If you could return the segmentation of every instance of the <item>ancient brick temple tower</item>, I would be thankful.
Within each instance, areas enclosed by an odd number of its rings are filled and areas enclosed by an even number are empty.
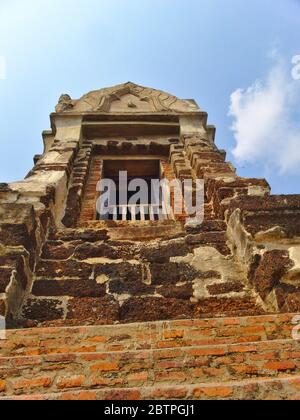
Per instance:
[[[272,196],[266,180],[240,178],[231,164],[226,161],[226,153],[214,146],[215,127],[207,125],[207,116],[193,100],[181,100],[164,92],[129,83],[88,93],[77,101],[63,94],[51,118],[51,131],[43,132],[44,154],[35,158],[35,165],[24,181],[0,185],[0,313],[11,328],[28,328],[8,332],[8,340],[0,342],[4,366],[0,374],[0,395],[38,394],[44,398],[75,398],[80,387],[81,396],[93,398],[199,398],[265,398],[269,397],[288,398],[299,395],[300,357],[298,341],[291,339],[293,313],[300,312],[300,196]],[[205,218],[201,225],[188,224],[184,214],[157,221],[154,214],[141,212],[138,218],[131,218],[124,209],[109,220],[99,220],[96,208],[98,181],[104,177],[114,179],[121,170],[127,170],[130,177],[169,179],[205,179]],[[63,367],[46,375],[42,372],[44,364],[57,365],[60,353],[66,353]],[[139,349],[145,349],[135,367],[128,365],[129,351],[136,360]],[[16,357],[22,355],[24,364],[12,372],[10,368]],[[75,373],[66,362],[69,356],[78,363]],[[83,371],[88,363],[92,375],[86,377]],[[31,356],[31,363],[26,364],[26,356]],[[236,379],[237,386],[227,385]],[[95,363],[97,357],[105,362]],[[21,375],[26,368],[26,379]]]

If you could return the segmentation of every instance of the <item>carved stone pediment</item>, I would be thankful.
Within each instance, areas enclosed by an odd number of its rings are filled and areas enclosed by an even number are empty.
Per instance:
[[[200,110],[194,102],[186,100],[182,100],[170,94],[157,90],[136,85],[130,82],[125,84],[90,92],[78,100],[73,100],[67,95],[62,95],[56,108],[56,112],[82,112],[125,113],[130,113],[175,112],[196,112]]]
[[[67,94],[62,94],[59,99],[58,103],[55,108],[56,112],[63,112],[72,110],[74,105],[74,101],[72,101],[71,97]]]

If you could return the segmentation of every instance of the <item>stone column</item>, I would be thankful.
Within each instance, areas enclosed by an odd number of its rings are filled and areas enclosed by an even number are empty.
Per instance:
[[[17,192],[19,196],[18,202],[23,203],[31,203],[37,211],[41,211],[41,202],[43,205],[51,189],[53,192],[53,203],[51,203],[51,210],[56,226],[61,226],[61,220],[64,214],[65,203],[67,195],[68,185],[73,164],[77,152],[82,141],[81,126],[82,118],[69,116],[65,117],[53,116],[53,129],[55,136],[53,143],[49,149],[44,153],[26,179],[23,181],[11,184],[9,186],[11,190]]]
[[[32,273],[39,256],[41,248],[46,238],[51,223],[57,227],[61,226],[61,220],[63,216],[72,166],[82,140],[81,129],[81,117],[65,117],[53,116],[53,133],[55,137],[53,143],[47,146],[43,154],[25,180],[9,184],[2,184],[0,188],[0,274],[4,279],[0,285],[0,315],[4,315],[8,321],[12,322],[20,306],[27,291],[30,290],[33,279]]]

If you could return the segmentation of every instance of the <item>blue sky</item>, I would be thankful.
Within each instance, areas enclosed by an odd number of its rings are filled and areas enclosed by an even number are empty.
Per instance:
[[[42,152],[41,131],[49,128],[49,117],[61,93],[68,93],[75,99],[88,91],[129,81],[164,90],[183,98],[194,98],[209,115],[209,122],[217,126],[217,146],[228,150],[228,159],[232,160],[241,176],[254,177],[267,177],[274,193],[300,193],[300,80],[292,80],[292,58],[300,54],[300,3],[294,0],[73,0],[0,0],[0,56],[6,59],[6,79],[0,81],[0,182],[22,179],[31,168],[33,155]]]

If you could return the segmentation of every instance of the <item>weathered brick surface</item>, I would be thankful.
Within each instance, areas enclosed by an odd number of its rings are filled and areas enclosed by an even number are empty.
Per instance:
[[[300,303],[300,292],[299,287],[296,287],[292,285],[287,285],[281,284],[283,285],[280,285],[276,288],[275,293],[277,298],[277,302],[279,307],[282,312],[288,311],[289,312],[299,311]]]
[[[82,241],[92,243],[108,239],[107,234],[107,230],[103,229],[65,229],[61,230],[54,230],[50,232],[49,240],[65,241],[67,242],[74,241]]]
[[[6,289],[9,284],[10,283],[13,269],[9,267],[0,267],[0,293],[5,293]]]
[[[11,204],[1,204],[0,234],[0,243],[6,246],[23,246],[29,253],[35,248],[36,244],[35,231],[34,233],[35,225],[34,213],[32,205],[22,204],[15,205]]]
[[[50,299],[42,299],[44,300],[36,299],[28,299],[23,307],[23,315],[26,319],[33,320],[41,322],[42,321],[50,321],[63,318],[63,312],[62,303],[60,300]]]
[[[67,315],[68,319],[76,319],[80,320],[85,323],[91,322],[92,323],[97,321],[102,324],[108,324],[113,323],[118,320],[119,307],[117,303],[113,297],[106,297],[102,298],[76,298],[69,300],[68,307],[68,311]]]
[[[40,339],[45,336],[44,354],[27,356],[1,357],[1,386],[0,391],[2,395],[45,394],[58,393],[62,390],[69,390],[76,394],[76,389],[80,388],[81,392],[98,392],[108,387],[116,388],[104,397],[110,399],[118,398],[125,399],[131,388],[138,385],[144,388],[152,388],[154,398],[187,398],[192,388],[192,397],[196,399],[222,399],[233,398],[237,395],[236,387],[241,388],[248,386],[248,397],[261,395],[258,391],[261,381],[272,380],[283,373],[290,376],[286,378],[294,393],[290,397],[299,395],[295,386],[300,375],[300,359],[299,344],[292,339],[262,341],[240,344],[219,344],[195,346],[195,342],[190,342],[187,348],[185,340],[187,334],[195,340],[195,333],[199,330],[200,337],[208,338],[208,326],[212,324],[212,320],[203,321],[197,328],[197,322],[188,328],[183,321],[173,322],[170,326],[165,323],[149,325],[148,347],[142,344],[147,337],[141,337],[142,327],[138,332],[132,328],[127,331],[135,334],[135,343],[131,338],[131,345],[138,345],[141,349],[117,348],[108,352],[99,351],[98,345],[107,347],[113,344],[112,337],[85,335],[96,328],[91,328],[31,330],[25,331],[24,340],[32,340],[34,334]],[[58,331],[62,335],[70,333],[76,336],[77,341],[85,342],[85,347],[78,348],[66,346],[64,350],[53,349],[54,353],[46,353],[51,347],[51,340],[59,340]],[[242,326],[236,326],[233,338],[241,337],[242,343],[242,334],[263,334],[262,339],[267,337],[262,317],[260,325],[249,327],[248,323],[249,319],[240,319]],[[222,320],[213,320],[222,328],[210,327],[219,335],[227,335],[232,327],[228,318],[222,325]],[[130,336],[125,334],[124,325],[116,330],[123,328],[121,335],[115,336],[115,341],[122,344],[123,340],[128,343]],[[154,326],[159,327],[159,333],[155,341],[152,334]],[[9,341],[18,336],[18,332],[12,332]],[[164,339],[168,347],[161,349],[160,344]],[[273,395],[281,398],[286,394],[278,392]],[[266,386],[265,390],[271,393],[275,388]],[[279,324],[281,320],[274,317],[273,321]],[[165,395],[160,388],[169,390]],[[71,398],[63,393],[62,398]],[[246,381],[252,381],[252,388]],[[68,343],[67,334],[64,338]],[[216,382],[223,383],[216,386]]]
[[[272,399],[295,399],[300,393],[300,343],[291,339],[293,315],[285,315],[216,319],[166,321],[139,325],[133,324],[97,327],[55,328],[8,331],[7,340],[0,342],[1,349],[0,392],[1,398],[10,397],[25,399],[147,399]]]
[[[300,377],[293,379],[285,378],[274,380],[251,380],[244,382],[237,383],[211,384],[195,385],[163,386],[136,388],[132,388],[126,391],[119,389],[112,390],[107,389],[88,391],[76,391],[60,392],[53,394],[38,395],[34,394],[30,396],[20,396],[12,397],[13,400],[75,400],[79,401],[98,400],[159,400],[214,400],[218,399],[223,400],[264,400],[268,401],[277,400],[295,400],[299,399],[299,387]]]
[[[65,353],[69,351],[76,352],[86,352],[86,348],[92,348],[92,351],[136,350],[143,349],[221,344],[240,343],[255,341],[261,341],[287,339],[291,339],[293,327],[292,323],[293,315],[267,316],[241,318],[229,318],[193,320],[168,321],[152,323],[130,324],[125,325],[64,328],[41,328],[7,332],[8,340],[0,342],[0,354],[8,356],[26,356],[42,354]]]
[[[3,316],[3,318],[6,314],[6,308],[7,308],[5,299],[0,299],[0,316]]]
[[[43,247],[41,257],[46,260],[65,260],[69,258],[74,254],[75,250],[75,245],[71,243],[65,243],[62,241],[47,241]]]
[[[96,220],[96,210],[97,190],[97,184],[100,180],[102,175],[102,170],[103,162],[102,158],[94,157],[92,161],[90,171],[85,190],[84,199],[83,199],[81,211],[79,219],[79,224],[91,220]]]
[[[43,260],[38,266],[35,273],[37,277],[50,278],[72,277],[75,278],[84,278],[88,279],[92,272],[92,267],[89,265],[84,263],[80,263],[73,260],[61,261],[49,261]]]
[[[70,280],[40,280],[35,282],[33,287],[32,294],[35,296],[42,296],[49,297],[59,296],[82,297],[104,297],[106,293],[105,285],[99,285],[93,280],[87,280],[84,282],[77,280],[72,279]]]
[[[289,237],[298,237],[300,234],[300,195],[289,195],[287,196],[281,195],[276,196],[264,197],[249,196],[233,200],[228,210],[231,212],[238,208],[242,210],[243,221],[247,230],[253,235],[273,228],[277,226],[281,227],[286,232]]]
[[[181,281],[191,281],[197,278],[202,276],[202,273],[194,269],[187,264],[179,263],[169,263],[159,264],[153,263],[150,267],[152,277],[152,281],[154,285],[168,284],[175,284]]]
[[[184,239],[174,241],[170,241],[169,243],[165,243],[159,244],[155,246],[142,246],[140,253],[142,259],[150,262],[159,263],[167,263],[171,257],[184,256],[188,254],[190,250],[186,243]]]
[[[199,233],[191,232],[184,237],[157,240],[153,240],[149,243],[109,239],[110,232],[82,229],[65,229],[57,232],[50,232],[50,237],[43,247],[40,260],[35,269],[35,276],[31,293],[24,302],[18,321],[22,326],[39,325],[80,325],[113,323],[117,321],[124,323],[213,316],[259,314],[263,311],[253,294],[240,279],[240,273],[234,278],[235,274],[223,276],[222,271],[213,260],[210,265],[206,264],[206,269],[197,269],[193,266],[191,257],[197,249],[206,248],[217,249],[220,244],[218,256],[219,260],[225,259],[229,250],[226,244],[226,234],[220,230]],[[222,223],[217,222],[210,225],[214,229],[223,227]],[[199,283],[203,283],[203,299],[199,294]],[[174,262],[186,258],[190,261],[184,262]],[[238,266],[232,260],[233,270]]]
[[[258,266],[253,275],[251,279],[252,282],[262,298],[265,299],[272,290],[278,286],[283,275],[287,273],[289,269],[293,267],[293,262],[289,258],[289,254],[287,251],[277,250],[273,250],[265,253],[261,259]]]
[[[203,245],[207,246],[211,246],[215,247],[218,251],[225,255],[229,255],[230,251],[226,243],[227,238],[226,237],[226,233],[224,232],[215,232],[211,231],[213,232],[207,232],[201,233],[194,235],[189,235],[186,237],[186,241],[189,245],[193,245],[194,247]]]
[[[148,321],[155,320],[185,318],[192,318],[194,310],[193,305],[189,300],[181,300],[166,298],[142,298],[134,297],[125,302],[120,309],[120,319],[124,322],[140,322],[144,319]]]

